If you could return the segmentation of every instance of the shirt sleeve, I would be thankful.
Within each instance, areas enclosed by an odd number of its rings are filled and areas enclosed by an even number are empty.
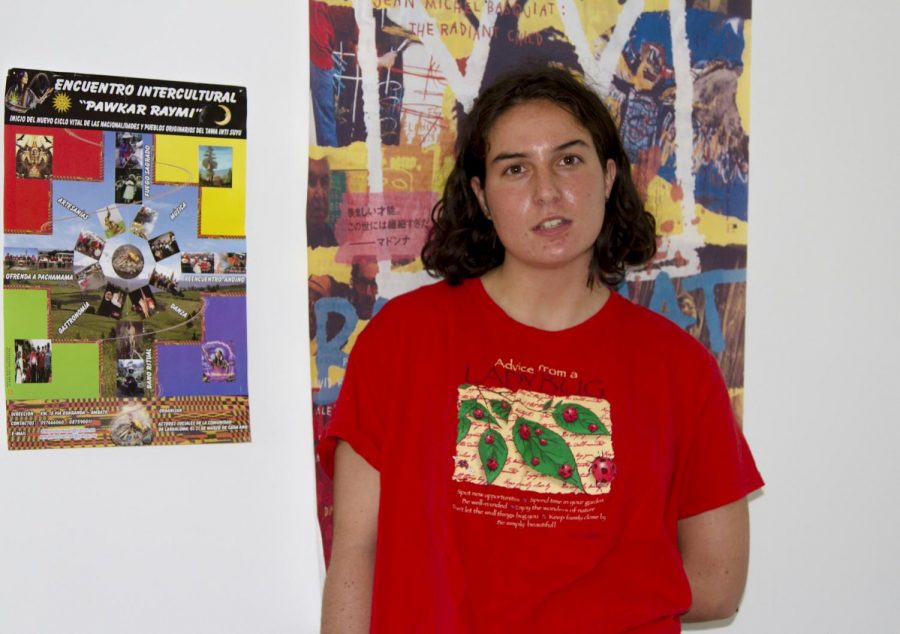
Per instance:
[[[736,422],[727,388],[715,358],[704,350],[704,358],[699,365],[697,387],[690,391],[693,403],[686,403],[683,421],[685,432],[678,455],[677,473],[678,515],[681,519],[723,506],[744,497],[764,484],[746,441]]]
[[[334,454],[338,439],[344,440],[375,469],[379,471],[381,448],[379,422],[379,396],[387,393],[383,386],[385,379],[384,357],[379,349],[385,340],[378,335],[381,330],[378,318],[373,320],[359,335],[350,355],[347,367],[333,415],[327,426],[317,447],[320,463],[330,477],[334,477]]]

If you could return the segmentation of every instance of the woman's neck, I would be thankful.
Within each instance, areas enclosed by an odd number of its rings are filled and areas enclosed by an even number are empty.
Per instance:
[[[574,275],[567,271],[549,270],[532,270],[519,272],[501,265],[481,277],[482,284],[490,297],[508,316],[519,322],[542,330],[553,331],[564,330],[583,322],[598,312],[605,304],[610,295],[608,288],[598,281],[588,288],[586,274]]]

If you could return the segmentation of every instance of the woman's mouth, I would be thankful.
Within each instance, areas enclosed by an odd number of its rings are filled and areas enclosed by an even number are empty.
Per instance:
[[[534,231],[539,232],[548,232],[562,228],[571,224],[571,221],[567,219],[559,217],[553,217],[544,220],[533,228]]]

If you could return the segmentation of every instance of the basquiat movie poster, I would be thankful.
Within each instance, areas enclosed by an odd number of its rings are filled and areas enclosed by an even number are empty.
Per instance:
[[[632,273],[617,292],[668,317],[706,345],[720,362],[739,419],[742,411],[747,222],[751,0],[496,0],[310,0],[310,61],[312,124],[306,216],[314,432],[317,442],[328,425],[354,339],[388,299],[434,280],[423,272],[419,257],[430,223],[430,213],[453,163],[456,132],[482,86],[510,70],[534,64],[553,64],[579,75],[602,95],[620,127],[638,189],[657,222],[658,254],[650,266]],[[327,559],[331,536],[331,482],[321,470],[318,475],[319,516]]]
[[[246,96],[244,88],[14,68],[8,72],[5,92],[4,177],[4,366],[8,445],[10,449],[224,443],[250,441],[247,368],[244,222],[245,218]]]

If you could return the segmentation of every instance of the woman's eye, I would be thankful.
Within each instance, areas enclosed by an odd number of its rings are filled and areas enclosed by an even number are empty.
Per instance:
[[[561,159],[561,163],[568,166],[578,164],[583,160],[579,156],[575,155],[566,155]]]
[[[524,169],[521,165],[510,165],[505,169],[503,173],[513,175],[518,175],[523,173]]]

